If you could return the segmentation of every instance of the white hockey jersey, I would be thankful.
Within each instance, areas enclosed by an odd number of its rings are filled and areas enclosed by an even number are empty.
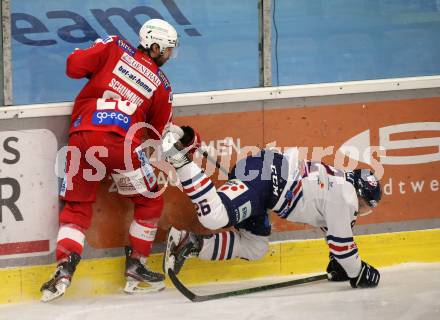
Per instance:
[[[294,150],[283,154],[265,151],[256,156],[243,159],[238,162],[229,180],[217,190],[212,182],[200,168],[192,162],[178,169],[177,173],[182,182],[183,189],[193,203],[197,211],[199,222],[208,229],[215,230],[233,225],[248,230],[257,235],[256,230],[258,226],[251,223],[265,223],[266,219],[256,220],[260,217],[267,217],[267,210],[272,209],[281,217],[290,221],[304,223],[321,228],[326,231],[326,239],[331,253],[343,267],[349,276],[353,278],[359,275],[361,264],[356,245],[353,240],[352,226],[355,220],[358,209],[358,201],[355,190],[351,183],[346,181],[344,171],[335,169],[323,163],[309,162],[298,162],[297,152]],[[232,252],[239,242],[235,241],[235,245],[228,249],[222,246],[224,252],[232,249],[230,257],[236,257]],[[262,225],[263,229],[270,232],[270,226]],[[245,256],[250,259],[259,255]],[[260,233],[262,240],[268,238]],[[219,244],[213,252],[217,253]],[[250,225],[243,225],[250,221]]]
[[[288,159],[289,167],[288,180],[280,195],[279,199],[273,209],[279,216],[293,222],[305,223],[320,228],[326,232],[326,240],[331,253],[345,269],[349,277],[356,277],[359,273],[361,265],[357,247],[353,239],[352,227],[355,222],[358,209],[358,199],[353,185],[346,180],[345,172],[322,163],[305,161],[298,162],[294,154],[283,154]]]

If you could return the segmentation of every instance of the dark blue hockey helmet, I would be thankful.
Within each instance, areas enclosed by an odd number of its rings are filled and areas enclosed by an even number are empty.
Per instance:
[[[356,169],[351,172],[347,172],[347,180],[352,183],[355,188],[357,195],[363,198],[371,208],[375,208],[381,199],[382,195],[382,189],[379,180],[375,177],[373,172],[368,169]]]

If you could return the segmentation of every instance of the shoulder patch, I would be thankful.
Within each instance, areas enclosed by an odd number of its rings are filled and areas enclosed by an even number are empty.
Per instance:
[[[157,73],[158,76],[164,85],[165,88],[168,92],[171,88],[171,87],[170,83],[168,79],[162,70],[158,68]]]
[[[103,38],[102,42],[105,44],[106,44],[113,41],[113,37],[112,36],[108,36],[104,38]]]
[[[107,36],[103,38],[97,38],[90,46],[90,48],[93,47],[98,44],[103,44],[105,45],[109,43],[113,42],[114,38],[114,36]]]
[[[246,184],[244,184],[241,180],[237,179],[232,179],[228,181],[216,191],[221,192],[224,194],[230,199],[232,200],[236,198],[244,193],[249,189]]]
[[[117,42],[118,46],[127,53],[131,56],[134,56],[136,52],[136,49],[129,43],[128,42],[121,39],[120,38]]]

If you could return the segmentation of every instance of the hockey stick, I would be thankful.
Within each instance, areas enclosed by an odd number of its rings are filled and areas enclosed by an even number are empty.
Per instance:
[[[168,275],[178,291],[179,291],[188,299],[193,302],[200,302],[212,300],[253,293],[282,288],[303,284],[308,283],[314,282],[322,280],[327,279],[327,274],[322,274],[314,276],[293,280],[249,288],[236,290],[220,293],[205,295],[198,295],[189,290],[182,282],[178,279],[173,270],[169,269],[168,271]]]

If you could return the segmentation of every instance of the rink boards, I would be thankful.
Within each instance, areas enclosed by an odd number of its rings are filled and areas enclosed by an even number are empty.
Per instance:
[[[187,261],[178,277],[186,284],[191,285],[206,283],[234,281],[295,274],[318,273],[324,272],[328,262],[328,250],[324,240],[316,240],[272,242],[268,253],[264,258],[258,261],[250,262],[237,259],[217,262],[207,261],[192,258]],[[404,232],[357,236],[355,238],[362,259],[378,268],[408,262],[440,262],[440,229]],[[110,294],[122,293],[124,282],[123,274],[124,270],[124,259],[120,257],[93,259],[82,261],[77,270],[72,285],[68,290],[64,298],[83,297]],[[41,285],[54,270],[55,264],[49,265],[4,269],[0,269],[0,304],[21,302],[40,298],[39,289]],[[151,267],[157,271],[161,271],[162,254],[154,254],[149,261]],[[172,287],[170,280],[166,279],[167,287]]]
[[[176,123],[194,126],[201,134],[204,148],[228,170],[238,158],[261,147],[289,148],[299,147],[305,158],[319,160],[320,156],[329,164],[341,167],[356,160],[358,167],[383,168],[384,198],[373,214],[359,218],[355,228],[362,257],[377,266],[410,261],[438,261],[439,231],[421,231],[440,228],[440,101],[438,76],[420,78],[379,80],[348,83],[262,88],[175,95],[174,119]],[[57,197],[62,171],[63,156],[56,153],[66,144],[71,103],[2,107],[0,114],[0,223],[0,272],[1,276],[0,303],[38,298],[38,288],[54,270],[54,252],[58,226],[58,213],[61,207]],[[86,235],[86,246],[71,295],[116,292],[122,285],[123,246],[127,243],[127,233],[132,217],[132,204],[117,194],[111,180],[105,180],[99,188],[92,225]],[[232,261],[230,268],[221,268],[225,264],[190,262],[186,268],[195,270],[182,274],[188,282],[224,280],[293,273],[324,271],[328,252],[322,239],[324,235],[318,230],[281,220],[271,213],[273,228],[271,254],[259,262]],[[199,224],[191,203],[176,186],[168,186],[165,193],[165,208],[159,224],[160,229],[153,250],[157,255],[163,250],[166,231],[170,225],[204,233],[209,232]],[[205,160],[197,158],[218,188],[227,177]],[[159,184],[174,183],[159,173]],[[155,255],[152,260],[159,270],[161,256]],[[381,146],[382,155],[370,151],[376,146]],[[389,248],[390,255],[383,255],[382,245]],[[411,256],[404,251],[411,247]]]

